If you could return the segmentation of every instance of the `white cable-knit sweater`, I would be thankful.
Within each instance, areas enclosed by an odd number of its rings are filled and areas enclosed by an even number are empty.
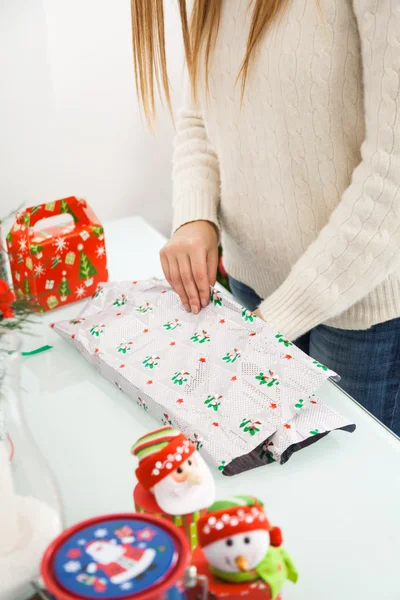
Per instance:
[[[400,315],[400,0],[320,0],[321,13],[316,0],[288,0],[288,6],[264,38],[249,77],[242,107],[236,79],[245,50],[251,13],[248,0],[224,0],[218,38],[211,65],[208,98],[202,75],[199,102],[194,106],[188,90],[179,122],[174,160],[174,227],[199,219],[211,220],[221,228],[225,267],[231,275],[253,288],[265,300],[260,306],[262,314],[270,325],[293,339],[321,323],[345,329],[363,329]]]

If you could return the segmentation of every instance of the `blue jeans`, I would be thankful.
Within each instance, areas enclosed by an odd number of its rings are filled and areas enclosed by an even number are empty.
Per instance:
[[[317,326],[308,333],[296,340],[296,345],[302,350],[337,373],[341,376],[340,386],[390,429],[400,436],[400,318],[376,325],[367,330],[344,330],[323,325]],[[262,300],[253,290],[241,282],[229,277],[232,293],[239,303],[251,310],[255,310]]]

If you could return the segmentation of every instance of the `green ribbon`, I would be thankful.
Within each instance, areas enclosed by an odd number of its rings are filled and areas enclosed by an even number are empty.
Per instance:
[[[42,353],[53,348],[51,345],[44,345],[34,350],[27,352],[22,352],[21,355],[24,356],[30,356]]]

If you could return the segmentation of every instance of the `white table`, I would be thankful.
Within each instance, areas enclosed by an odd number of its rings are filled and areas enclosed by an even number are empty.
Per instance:
[[[252,493],[264,500],[270,520],[283,528],[285,543],[300,570],[300,581],[295,587],[288,582],[283,593],[286,600],[394,600],[400,597],[397,572],[400,556],[400,441],[356,403],[331,383],[327,383],[320,395],[328,405],[353,420],[358,425],[355,433],[334,432],[312,446],[296,453],[285,466],[274,464],[229,478],[215,472],[219,497],[236,493]],[[68,524],[99,514],[131,510],[136,461],[130,454],[131,445],[142,434],[158,425],[155,420],[99,375],[78,353],[48,327],[51,322],[75,316],[81,309],[82,304],[75,304],[44,315],[34,329],[37,337],[24,339],[24,351],[46,344],[53,345],[52,351],[23,359],[22,374],[23,399],[28,423],[42,451],[56,475],[61,489]],[[165,239],[139,218],[130,218],[105,224],[110,279],[117,280],[162,276],[157,253]]]

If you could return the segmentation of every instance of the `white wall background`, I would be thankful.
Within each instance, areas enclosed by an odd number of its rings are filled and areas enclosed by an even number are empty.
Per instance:
[[[149,133],[140,115],[134,84],[129,0],[0,0],[0,217],[21,203],[28,206],[70,195],[85,197],[102,219],[140,214],[165,234],[169,233],[171,219],[171,167],[173,127],[167,114],[160,111],[154,134]],[[178,10],[176,0],[165,0],[167,47],[174,108],[178,108],[180,103],[183,56]]]

